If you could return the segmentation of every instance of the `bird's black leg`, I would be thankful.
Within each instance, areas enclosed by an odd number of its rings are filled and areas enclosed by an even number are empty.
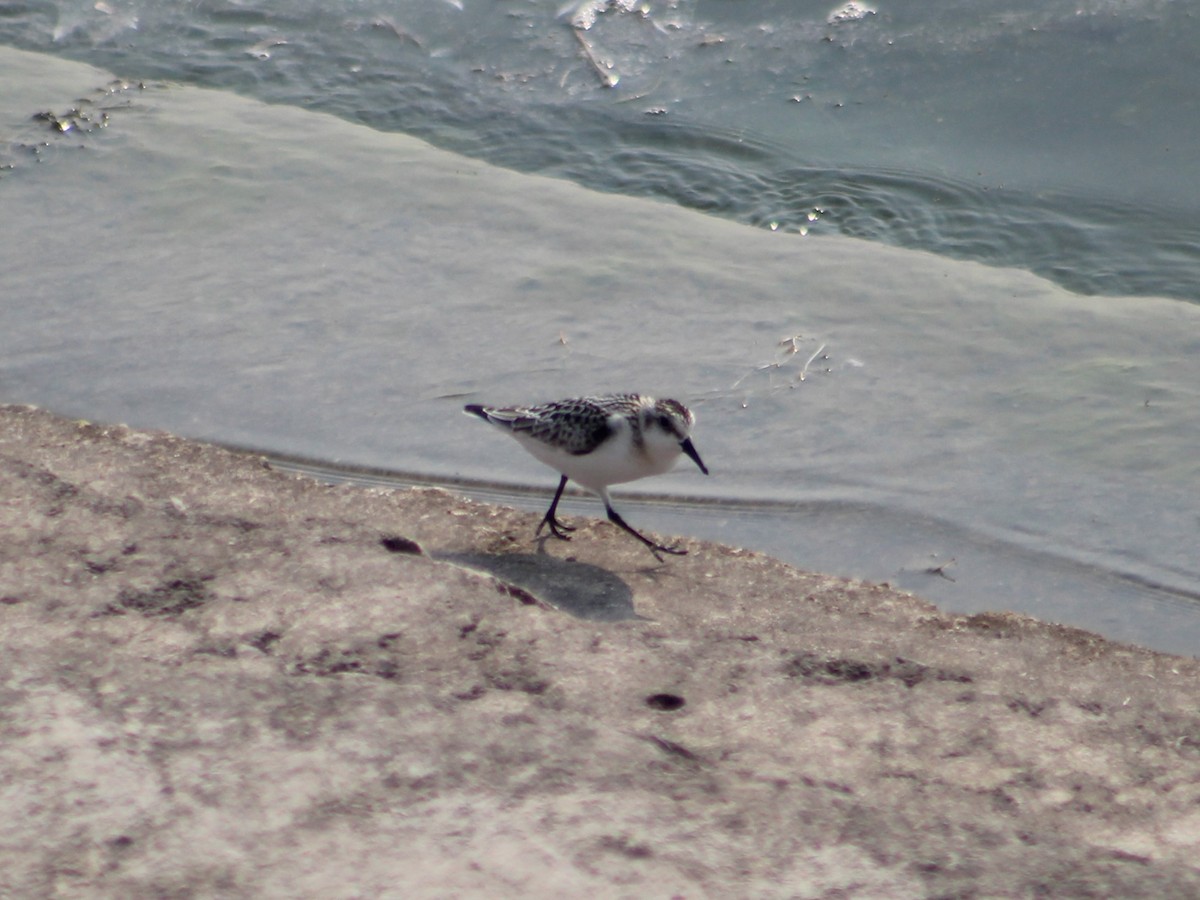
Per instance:
[[[648,547],[654,556],[661,562],[663,561],[660,552],[676,555],[686,555],[688,550],[677,547],[670,547],[657,544],[629,526],[610,504],[606,503],[606,510],[609,520],[636,538]]]
[[[537,529],[534,536],[539,535],[543,527],[549,526],[551,533],[557,538],[564,540],[570,540],[570,536],[561,532],[572,532],[576,529],[559,521],[556,516],[557,506],[568,480],[567,476],[563,474],[551,504]]]

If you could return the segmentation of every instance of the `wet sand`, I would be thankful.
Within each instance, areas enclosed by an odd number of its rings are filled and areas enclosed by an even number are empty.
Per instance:
[[[610,524],[588,519],[570,543],[530,540],[539,516],[464,500],[442,491],[336,487],[273,470],[261,459],[161,434],[67,421],[28,407],[0,407],[0,773],[0,896],[348,896],[1197,897],[1200,884],[1200,664],[1014,614],[946,615],[922,600],[881,586],[801,571],[747,550],[688,540],[689,555],[660,563]]]

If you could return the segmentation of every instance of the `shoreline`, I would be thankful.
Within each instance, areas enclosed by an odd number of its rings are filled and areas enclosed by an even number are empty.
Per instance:
[[[0,406],[0,636],[0,689],[6,693],[0,748],[12,798],[0,834],[0,894],[116,896],[168,891],[229,896],[518,896],[584,893],[673,896],[1193,896],[1200,892],[1200,663],[1007,612],[949,615],[914,596],[864,582],[801,571],[755,552],[688,539],[689,555],[660,564],[605,522],[586,520],[571,543],[529,541],[539,515],[465,500],[437,489],[385,490],[330,485],[273,470],[260,459],[160,433],[68,421],[27,406]]]

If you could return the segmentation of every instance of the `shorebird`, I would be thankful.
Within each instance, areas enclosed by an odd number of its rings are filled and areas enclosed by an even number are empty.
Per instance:
[[[479,417],[512,435],[530,454],[562,475],[552,502],[535,534],[547,526],[556,539],[569,540],[568,532],[576,530],[557,519],[556,508],[569,479],[600,496],[609,520],[642,542],[660,562],[662,553],[685,555],[686,549],[658,544],[629,526],[613,507],[607,487],[668,471],[683,453],[693,460],[705,475],[709,472],[689,438],[695,416],[680,402],[637,394],[615,394],[569,399],[531,406],[495,407],[473,404],[465,406],[465,412]]]

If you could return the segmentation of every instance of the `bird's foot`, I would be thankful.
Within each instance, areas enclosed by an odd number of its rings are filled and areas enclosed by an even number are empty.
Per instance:
[[[574,532],[577,528],[565,524],[549,513],[548,512],[539,525],[535,533],[535,537],[540,534],[544,527],[549,527],[550,531],[556,538],[566,541],[571,540],[570,535],[563,532]]]
[[[647,542],[647,547],[659,562],[664,562],[661,553],[665,553],[678,556],[687,555],[688,553],[687,549],[677,546],[666,546]]]

